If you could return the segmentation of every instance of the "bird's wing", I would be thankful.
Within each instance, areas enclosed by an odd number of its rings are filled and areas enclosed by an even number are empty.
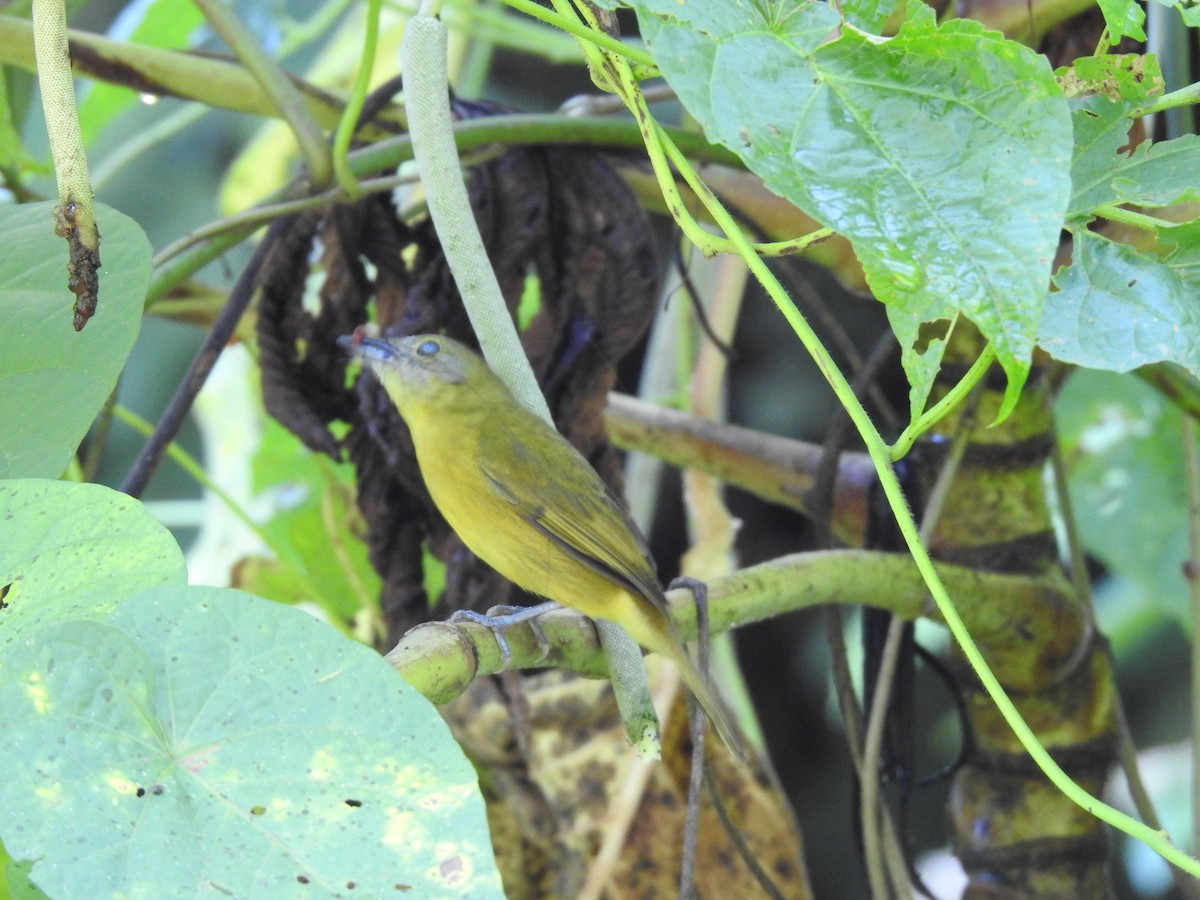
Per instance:
[[[666,601],[644,539],[625,511],[593,469],[563,438],[549,447],[538,446],[540,454],[533,454],[517,436],[500,433],[482,438],[477,464],[495,494],[514,506],[522,518],[573,557],[605,577],[650,600],[656,606],[666,611]]]

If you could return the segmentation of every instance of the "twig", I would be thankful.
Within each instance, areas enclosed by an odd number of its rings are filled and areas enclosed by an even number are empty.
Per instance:
[[[119,490],[139,498],[161,460],[163,454],[178,432],[219,356],[254,296],[258,271],[279,235],[285,232],[294,220],[293,215],[274,222],[250,259],[213,324],[149,440],[129,470]]]

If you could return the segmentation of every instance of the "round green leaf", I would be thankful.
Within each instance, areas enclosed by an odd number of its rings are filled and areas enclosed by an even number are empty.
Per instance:
[[[0,655],[6,645],[21,639],[51,619],[106,616],[121,598],[153,585],[186,582],[186,572],[182,554],[173,536],[145,510],[142,504],[126,495],[99,485],[29,479],[0,482],[0,529],[5,537],[0,543],[0,588],[6,588],[6,608],[0,611]]]
[[[413,690],[374,652],[343,637],[305,613],[232,590],[179,586],[148,589],[122,602],[107,622],[66,621],[50,624],[8,656],[0,683],[0,805],[5,810],[0,833],[13,859],[35,859],[32,880],[55,898],[215,896],[246,897],[502,897],[476,775],[431,704]]]
[[[134,220],[97,203],[97,218],[102,236],[98,310],[81,333],[72,328],[73,295],[67,290],[67,244],[54,234],[53,203],[0,206],[0,298],[4,299],[0,337],[0,478],[25,477],[55,478],[61,475],[113,387],[137,336],[151,270],[151,247]]]

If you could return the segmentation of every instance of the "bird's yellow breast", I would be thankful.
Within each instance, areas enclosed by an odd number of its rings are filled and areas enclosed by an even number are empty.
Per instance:
[[[651,649],[663,648],[665,620],[649,601],[585,564],[537,528],[488,480],[477,463],[478,446],[462,431],[455,443],[437,438],[435,427],[413,428],[418,462],[432,499],[449,524],[472,552],[510,581],[526,591],[580,611],[590,617],[619,621],[636,641]]]
[[[529,592],[576,608],[588,615],[605,617],[606,601],[620,587],[584,565],[534,527],[488,481],[474,462],[474,453],[422,453],[418,444],[418,462],[433,500],[452,528],[472,551],[506,578]]]

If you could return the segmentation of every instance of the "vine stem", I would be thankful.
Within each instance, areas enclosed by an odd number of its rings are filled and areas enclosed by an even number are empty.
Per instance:
[[[429,213],[481,347],[488,362],[521,403],[546,421],[551,421],[550,413],[516,334],[499,284],[490,263],[470,205],[456,146],[448,103],[447,56],[447,30],[441,21],[428,15],[417,15],[406,24],[403,45],[403,73],[413,155],[421,181],[426,190]]]
[[[884,843],[883,866],[870,848],[880,844],[879,830],[881,824],[891,824],[888,809],[879,799],[880,785],[878,777],[885,728],[899,661],[899,654],[905,622],[901,617],[893,617],[890,623],[879,665],[879,673],[869,709],[860,775],[861,792],[860,811],[866,860],[873,896],[886,897],[890,894],[883,889],[884,879],[889,873],[896,888],[893,895],[900,896],[911,880],[902,853],[897,866],[895,840]],[[932,534],[945,508],[946,499],[958,475],[970,441],[971,427],[962,427],[954,438],[925,504],[922,524],[919,533],[923,541]],[[975,418],[973,406],[968,419]]]
[[[995,359],[994,346],[989,342],[966,374],[935,405],[924,412],[907,426],[891,448],[891,457],[894,462],[904,457],[918,438],[935,425],[958,405],[968,395],[984,376]]]
[[[1121,207],[1116,204],[1111,204],[1106,206],[1098,207],[1092,212],[1098,217],[1157,234],[1167,222],[1163,220],[1132,210]]]
[[[361,196],[362,192],[356,177],[350,169],[347,158],[350,144],[356,130],[370,84],[378,42],[382,0],[367,0],[365,30],[359,68],[350,96],[338,124],[333,141],[332,162],[335,178],[349,199],[356,200]]]
[[[645,50],[628,44],[601,32],[592,29],[577,20],[539,5],[531,0],[502,0],[505,4],[547,24],[558,28],[588,43],[602,48],[648,68],[653,68],[655,64],[653,57]]]
[[[1134,119],[1153,113],[1160,112],[1178,107],[1200,103],[1200,83],[1195,83],[1156,98],[1145,105],[1128,113],[1127,118]]]
[[[196,0],[197,4],[214,30],[228,45],[272,101],[292,131],[307,165],[312,182],[318,188],[325,188],[332,181],[333,170],[331,158],[323,131],[308,108],[299,90],[224,0]]]
[[[64,0],[34,0],[31,10],[37,70],[43,109],[57,184],[59,201],[54,211],[55,233],[68,242],[68,287],[76,296],[73,325],[79,332],[94,313],[98,302],[100,257],[100,236],[96,220],[93,190],[76,106]]]

